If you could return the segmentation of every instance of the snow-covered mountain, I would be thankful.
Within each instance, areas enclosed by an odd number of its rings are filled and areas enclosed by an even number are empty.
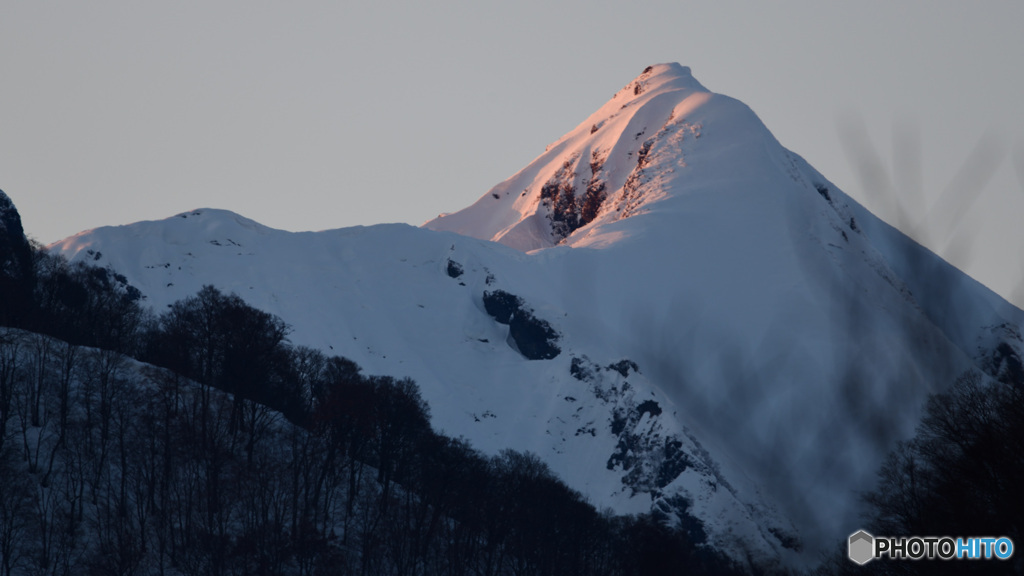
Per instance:
[[[624,513],[658,509],[671,517],[685,511],[701,521],[710,543],[740,558],[769,563],[813,562],[819,550],[858,528],[855,491],[870,488],[877,466],[895,440],[911,435],[926,394],[947,387],[960,372],[977,367],[997,376],[1008,356],[1020,356],[1023,313],[862,208],[796,155],[781,146],[747,105],[704,89],[682,65],[653,65],[526,167],[460,212],[439,217],[420,228],[394,224],[299,233],[271,229],[231,212],[202,208],[160,221],[93,229],[53,245],[53,251],[115,269],[140,288],[156,311],[210,283],[284,319],[293,327],[291,341],[352,358],[368,372],[411,377],[419,383],[436,427],[490,453],[507,447],[536,452],[568,483],[596,503]]]

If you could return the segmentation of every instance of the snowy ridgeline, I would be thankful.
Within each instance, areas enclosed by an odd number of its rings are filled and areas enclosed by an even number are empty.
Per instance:
[[[204,208],[165,221],[102,229],[65,241],[77,251],[75,259],[127,271],[157,312],[208,281],[288,320],[293,343],[352,358],[372,373],[414,378],[431,407],[433,425],[451,436],[464,437],[489,455],[508,448],[540,454],[557,475],[599,507],[608,507],[621,514],[660,511],[676,526],[680,518],[698,517],[708,543],[741,559],[775,564],[780,550],[799,548],[799,535],[771,506],[752,499],[744,481],[723,483],[713,472],[712,456],[693,442],[671,400],[654,386],[641,365],[627,376],[606,368],[631,358],[600,341],[593,344],[574,342],[566,328],[606,321],[600,315],[559,313],[544,297],[545,272],[533,269],[535,261],[491,243],[399,225],[296,234],[268,229],[229,212]],[[615,396],[604,395],[589,381],[575,376],[573,366],[582,360],[603,368],[604,380],[620,377]],[[642,419],[640,408],[649,399],[663,411]],[[699,466],[659,466],[663,460],[707,463]],[[644,440],[633,445],[625,437],[640,435]],[[613,457],[632,445],[630,457]]]

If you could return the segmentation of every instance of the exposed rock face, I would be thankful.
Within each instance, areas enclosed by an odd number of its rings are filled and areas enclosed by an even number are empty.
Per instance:
[[[33,273],[32,250],[23,230],[20,215],[10,198],[0,190],[0,323],[11,325],[19,323],[19,319],[26,309],[32,293]]]
[[[562,352],[558,345],[559,335],[547,321],[537,318],[525,305],[523,299],[502,290],[496,290],[492,292],[485,291],[483,298],[485,309],[499,323],[509,325],[509,336],[518,351],[530,360],[545,360],[557,357]]]
[[[30,246],[23,229],[19,213],[11,199],[0,189],[0,275],[6,278],[22,280],[30,278],[32,267]]]

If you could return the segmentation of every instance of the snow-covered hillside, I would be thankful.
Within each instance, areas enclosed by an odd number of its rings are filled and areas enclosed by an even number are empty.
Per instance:
[[[925,395],[946,386],[962,371],[977,367],[996,372],[1003,354],[1020,354],[1023,313],[868,213],[797,156],[783,148],[747,106],[703,88],[684,66],[653,65],[541,156],[463,211],[441,217],[420,228],[392,224],[297,234],[271,229],[231,212],[201,208],[165,220],[90,230],[52,246],[74,260],[89,260],[123,273],[157,311],[211,283],[281,317],[293,327],[292,341],[352,358],[369,372],[412,377],[420,384],[436,427],[491,453],[507,447],[539,453],[563,479],[598,504],[621,512],[686,510],[702,521],[710,542],[738,557],[765,562],[814,562],[819,550],[858,528],[855,491],[870,488],[877,465],[895,440],[911,435]]]

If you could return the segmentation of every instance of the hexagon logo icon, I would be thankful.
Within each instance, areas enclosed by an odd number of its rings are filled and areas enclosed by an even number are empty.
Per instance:
[[[851,560],[862,565],[873,559],[873,536],[862,530],[850,535],[848,543],[848,555]]]

